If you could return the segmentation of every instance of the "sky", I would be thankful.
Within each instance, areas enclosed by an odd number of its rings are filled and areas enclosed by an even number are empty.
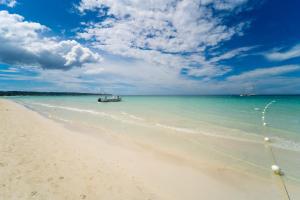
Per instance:
[[[22,0],[0,0],[0,90],[80,92],[101,92],[118,94],[147,95],[190,95],[213,94],[238,94],[242,93],[261,94],[300,94],[300,1],[296,0],[154,0]]]

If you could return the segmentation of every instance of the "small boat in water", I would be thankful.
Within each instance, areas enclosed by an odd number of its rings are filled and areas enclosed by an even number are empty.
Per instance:
[[[120,96],[105,96],[98,98],[98,102],[120,102],[122,100]]]

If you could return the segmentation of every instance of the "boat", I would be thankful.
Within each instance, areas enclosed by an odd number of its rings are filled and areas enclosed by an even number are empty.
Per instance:
[[[115,96],[111,95],[113,96],[103,96],[98,98],[98,102],[120,102],[122,100],[120,96]]]

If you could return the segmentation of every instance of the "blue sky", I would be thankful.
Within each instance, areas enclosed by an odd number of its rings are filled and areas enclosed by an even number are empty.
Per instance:
[[[285,2],[278,0],[156,0],[149,1],[97,0],[53,0],[49,1],[27,0],[0,0],[0,90],[63,91],[92,92],[105,92],[121,94],[235,94],[244,93],[267,94],[300,94],[300,12],[299,14],[300,2],[296,0]]]

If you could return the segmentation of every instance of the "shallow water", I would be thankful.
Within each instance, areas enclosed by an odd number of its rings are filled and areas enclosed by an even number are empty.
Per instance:
[[[268,108],[265,113],[265,122],[267,123],[268,135],[276,136],[284,142],[291,142],[285,148],[294,148],[294,150],[300,150],[300,96],[259,96],[249,97],[227,96],[173,96],[169,97],[161,96],[130,96],[124,97],[122,102],[116,103],[96,103],[96,96],[78,97],[66,97],[19,97],[15,99],[35,109],[42,111],[48,111],[59,110],[68,112],[95,115],[117,121],[129,122],[175,130],[182,132],[194,133],[201,132],[203,128],[203,124],[214,127],[221,127],[238,130],[246,134],[252,134],[261,136],[263,132],[262,119],[264,109],[267,104],[275,100]]]
[[[122,102],[112,103],[97,103],[97,96],[84,96],[76,97],[64,96],[52,97],[13,97],[14,100],[30,108],[57,120],[67,123],[74,123],[96,128],[100,128],[112,133],[128,136],[134,140],[162,151],[171,152],[193,161],[197,164],[200,157],[224,164],[227,167],[270,178],[270,166],[275,163],[283,167],[285,175],[284,180],[288,186],[291,182],[300,183],[300,96],[252,96],[248,97],[232,96],[124,96]],[[265,136],[271,137],[271,143],[267,144],[262,141]]]

